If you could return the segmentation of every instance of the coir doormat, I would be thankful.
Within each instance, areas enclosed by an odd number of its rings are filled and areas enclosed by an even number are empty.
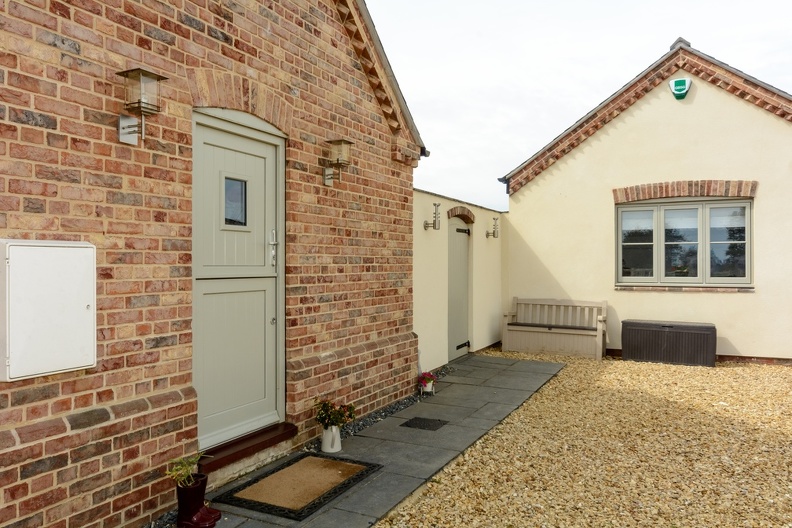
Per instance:
[[[369,475],[383,466],[376,464],[333,457],[317,453],[302,453],[284,464],[261,475],[214,498],[213,501],[231,505],[242,508],[296,520],[304,519]]]

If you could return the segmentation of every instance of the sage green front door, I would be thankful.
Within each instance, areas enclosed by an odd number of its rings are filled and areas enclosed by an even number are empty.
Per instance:
[[[282,376],[283,352],[279,331],[282,327],[279,289],[283,214],[280,210],[283,176],[283,139],[267,132],[267,125],[245,114],[225,110],[194,114],[193,219],[193,382],[198,394],[198,433],[201,450],[282,421],[284,400]]]

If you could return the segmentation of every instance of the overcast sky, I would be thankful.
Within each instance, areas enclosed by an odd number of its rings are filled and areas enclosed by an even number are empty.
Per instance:
[[[498,210],[509,208],[504,185],[496,181],[530,157],[667,52],[678,36],[690,41],[692,47],[788,93],[792,92],[792,0],[671,0],[667,1],[575,0],[536,1],[532,0],[365,0],[403,94],[431,157],[422,159],[416,172],[414,187]]]

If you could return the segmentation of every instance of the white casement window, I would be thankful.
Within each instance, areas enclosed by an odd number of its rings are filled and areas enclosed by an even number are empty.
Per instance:
[[[618,251],[617,282],[672,285],[730,285],[751,283],[751,201],[718,200],[703,202],[684,201],[617,206]]]

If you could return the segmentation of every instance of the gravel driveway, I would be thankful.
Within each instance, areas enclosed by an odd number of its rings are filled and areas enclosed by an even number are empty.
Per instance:
[[[431,482],[375,526],[379,527],[678,527],[767,527],[792,528],[792,367],[720,362],[716,368],[681,366],[613,360],[600,361],[487,351],[483,354],[567,362],[567,366],[527,402],[433,478]]]

